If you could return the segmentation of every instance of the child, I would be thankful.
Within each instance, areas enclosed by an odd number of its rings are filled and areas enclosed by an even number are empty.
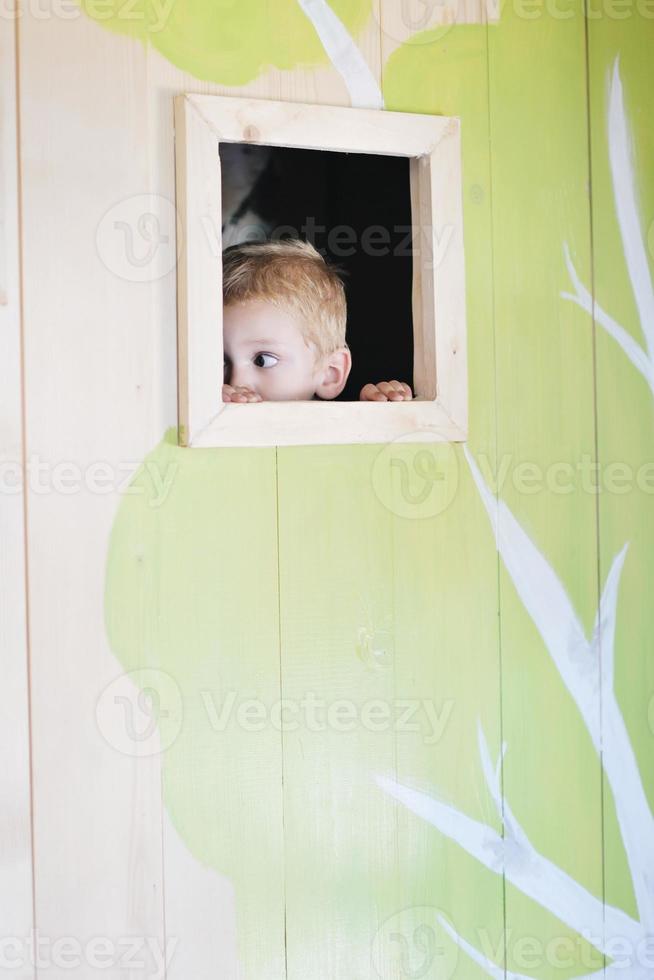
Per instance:
[[[344,287],[339,275],[310,243],[294,239],[235,245],[223,252],[224,360],[223,401],[243,403],[270,400],[280,401],[322,399],[333,399],[343,391],[352,366],[351,353],[345,340],[346,324],[346,304]],[[358,399],[365,401],[399,401],[412,399],[412,390],[407,384],[392,381],[364,385]]]

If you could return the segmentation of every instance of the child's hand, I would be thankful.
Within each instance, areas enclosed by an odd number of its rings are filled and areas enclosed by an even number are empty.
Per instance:
[[[223,384],[222,393],[222,398],[223,402],[241,403],[256,402],[260,402],[263,400],[261,396],[245,386],[240,386],[234,387],[228,384]]]
[[[394,380],[389,382],[381,382],[377,384],[368,383],[361,389],[359,400],[366,401],[393,401],[412,400],[413,397],[411,388],[406,384]]]

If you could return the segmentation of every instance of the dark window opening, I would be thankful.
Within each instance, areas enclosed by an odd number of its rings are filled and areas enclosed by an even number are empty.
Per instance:
[[[348,312],[346,340],[352,352],[353,366],[345,388],[337,401],[357,400],[363,384],[397,379],[413,386],[412,253],[412,229],[409,160],[401,157],[224,143],[220,145],[223,209],[223,248],[247,240],[261,240],[265,238],[299,237],[310,241],[323,256],[343,270]]]

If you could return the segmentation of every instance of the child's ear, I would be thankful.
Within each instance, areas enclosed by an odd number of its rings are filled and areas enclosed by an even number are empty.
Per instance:
[[[351,351],[345,346],[338,349],[325,357],[318,375],[318,382],[315,393],[322,399],[332,399],[338,396],[344,388],[352,366]]]

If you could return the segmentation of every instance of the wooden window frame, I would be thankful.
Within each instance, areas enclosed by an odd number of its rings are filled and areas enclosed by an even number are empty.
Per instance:
[[[181,241],[178,266],[178,416],[180,445],[200,448],[389,442],[400,437],[458,442],[467,439],[467,375],[460,121],[449,117],[206,95],[175,96],[176,193]],[[220,141],[409,157],[410,164],[413,252],[414,399],[410,402],[293,401],[234,404],[222,402],[223,335],[222,330],[222,273]]]

